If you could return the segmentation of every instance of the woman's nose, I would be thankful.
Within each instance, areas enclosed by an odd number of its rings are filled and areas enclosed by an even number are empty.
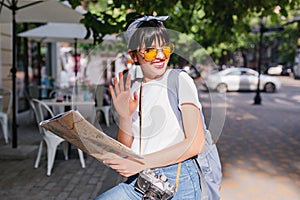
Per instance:
[[[157,54],[156,58],[163,59],[165,59],[166,56],[165,55],[162,50],[163,49],[158,49],[157,52]]]

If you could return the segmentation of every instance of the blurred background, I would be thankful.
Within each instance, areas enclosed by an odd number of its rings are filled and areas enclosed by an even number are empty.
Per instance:
[[[300,2],[296,0],[243,1],[225,0],[160,0],[156,1],[142,0],[129,1],[108,0],[71,0],[67,1],[51,0],[0,0],[0,107],[1,111],[0,150],[0,167],[3,172],[0,176],[0,199],[23,199],[24,194],[29,196],[33,192],[33,199],[90,199],[122,180],[122,178],[93,159],[86,157],[86,169],[76,167],[72,162],[79,159],[71,154],[71,165],[61,161],[61,149],[59,149],[56,168],[51,177],[46,177],[45,168],[33,169],[33,163],[44,134],[39,134],[33,108],[31,104],[33,98],[43,102],[53,109],[54,103],[64,103],[58,111],[66,111],[74,106],[69,102],[77,101],[78,105],[92,106],[90,120],[114,138],[117,126],[107,88],[112,78],[120,72],[130,73],[134,79],[142,77],[141,70],[129,57],[123,35],[127,20],[139,15],[167,15],[171,17],[163,23],[169,30],[176,49],[170,60],[170,67],[183,69],[194,79],[208,124],[210,124],[214,106],[222,112],[221,126],[217,129],[222,132],[218,145],[224,170],[223,199],[299,199],[300,183],[299,127],[300,95]],[[215,95],[221,101],[214,105],[211,97]],[[32,191],[37,187],[45,193],[37,194]],[[90,182],[79,182],[89,176]],[[75,174],[79,175],[78,180],[71,179]],[[54,186],[59,181],[61,190]],[[112,181],[104,181],[109,177],[113,177]],[[21,188],[19,192],[13,195],[14,191]],[[13,181],[8,185],[11,177]]]

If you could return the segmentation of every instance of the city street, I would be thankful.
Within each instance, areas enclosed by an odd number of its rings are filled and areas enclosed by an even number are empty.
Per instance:
[[[217,104],[221,107],[226,105],[225,121],[218,144],[221,159],[223,167],[222,200],[300,200],[300,125],[299,121],[300,111],[300,80],[295,80],[290,77],[279,77],[283,85],[279,92],[271,94],[261,93],[262,105],[253,105],[255,92],[230,92],[226,94],[225,104]],[[61,152],[58,152],[51,177],[46,177],[46,157],[44,156],[38,169],[33,169],[38,144],[40,140],[37,128],[33,122],[32,113],[20,114],[18,121],[19,125],[19,143],[20,149],[33,148],[33,151],[23,156],[13,155],[18,151],[11,150],[11,145],[4,145],[2,131],[0,135],[0,200],[48,200],[52,199],[73,200],[77,199],[84,200],[91,199],[121,181],[122,177],[93,158],[86,156],[86,169],[81,168],[76,151],[71,151],[71,158],[65,162]],[[199,95],[207,122],[210,120],[211,114],[210,94],[200,86],[200,82],[196,80],[199,90]],[[117,129],[116,124],[106,129],[104,124],[101,124],[105,132],[114,137]],[[14,152],[8,155],[5,151]]]
[[[282,88],[278,93],[272,94],[261,93],[262,105],[253,105],[255,93],[251,92],[235,93],[237,92],[227,93],[227,104],[226,119],[223,131],[218,144],[223,167],[224,178],[222,185],[222,200],[243,199],[252,200],[257,199],[266,200],[264,199],[293,200],[300,199],[300,137],[299,133],[300,127],[299,121],[300,111],[300,81],[292,79],[289,77],[279,77],[283,84]]]

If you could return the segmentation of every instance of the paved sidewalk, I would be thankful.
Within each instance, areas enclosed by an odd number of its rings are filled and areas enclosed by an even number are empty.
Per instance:
[[[300,114],[300,80],[294,80],[288,77],[279,77],[283,83],[283,88],[278,93],[272,94],[261,93],[262,101],[262,105],[253,105],[253,100],[255,93],[228,93],[227,98],[227,109],[226,120],[222,135],[218,144],[223,165],[223,169],[224,177],[222,187],[222,200],[265,200],[269,199],[276,200],[300,200],[300,136],[299,132],[300,128],[299,118]]]
[[[37,152],[38,145],[41,139],[33,117],[30,112],[19,113],[18,120],[19,127],[18,130],[18,148],[14,149],[10,145],[4,145],[4,140],[2,135],[0,135],[0,200],[49,200],[53,199],[58,200],[71,200],[80,199],[84,200],[91,199],[109,188],[122,181],[122,177],[115,172],[98,161],[90,157],[85,155],[86,169],[81,168],[80,162],[76,150],[73,146],[70,153],[69,160],[65,160],[61,149],[58,150],[50,178],[46,176],[46,152],[45,145],[39,168],[35,169],[33,168]],[[107,129],[103,123],[102,128],[114,138],[117,129],[115,124]]]
[[[226,118],[222,134],[218,143],[221,158],[223,166],[222,200],[263,200],[267,199],[278,200],[300,200],[300,136],[299,132],[300,128],[299,118],[300,114],[300,81],[283,77],[284,87],[279,93],[271,94],[262,93],[262,105],[258,106],[252,105],[255,93],[228,93],[226,98],[227,106]],[[40,138],[37,128],[30,113],[23,113],[18,117],[19,149],[13,151],[10,144],[5,146],[2,133],[0,133],[0,200],[49,200],[53,199],[70,200],[84,200],[91,199],[121,181],[122,177],[93,158],[86,156],[86,168],[82,170],[76,151],[72,149],[69,161],[64,161],[61,150],[57,153],[51,177],[46,177],[46,155],[42,158],[38,169],[33,168],[38,145]],[[207,121],[210,115],[209,94],[199,87],[200,95]],[[117,129],[116,124],[108,128],[101,124],[105,132],[114,137]],[[285,91],[286,87],[292,92],[287,95]]]

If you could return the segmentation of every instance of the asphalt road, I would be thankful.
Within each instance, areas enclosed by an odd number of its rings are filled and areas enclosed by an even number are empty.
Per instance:
[[[225,122],[222,131],[218,144],[223,168],[223,178],[221,194],[223,200],[234,200],[238,199],[247,200],[264,200],[268,199],[277,200],[300,200],[300,136],[299,132],[300,128],[300,80],[295,80],[290,77],[278,77],[282,83],[282,87],[278,92],[271,94],[261,93],[262,105],[253,105],[255,92],[231,92],[227,93],[223,104],[226,108]],[[199,91],[201,100],[201,93],[203,98],[204,110],[208,119],[211,114],[211,109],[205,110],[211,106],[208,101],[211,94]]]

